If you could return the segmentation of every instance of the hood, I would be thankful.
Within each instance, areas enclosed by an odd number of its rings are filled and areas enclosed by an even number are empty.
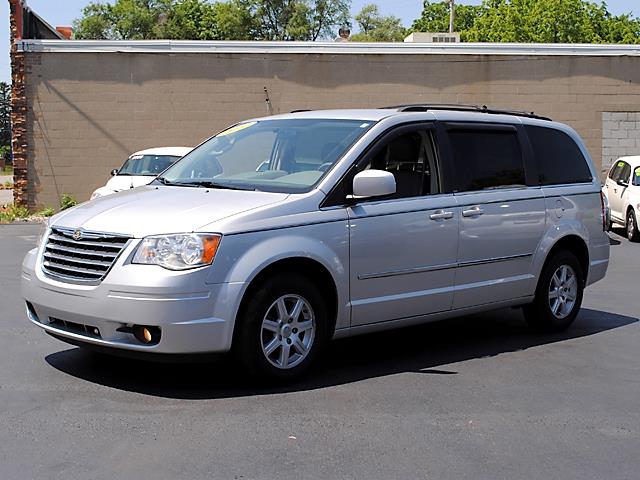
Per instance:
[[[105,187],[113,191],[119,191],[123,190],[137,187],[151,183],[156,177],[152,176],[135,176],[121,175],[117,175],[110,178]]]
[[[190,232],[225,218],[282,201],[287,198],[288,194],[185,187],[159,186],[154,185],[125,190],[121,192],[96,199],[60,213],[52,219],[52,225],[73,228],[82,228],[86,230],[126,234],[136,237],[158,234]]]

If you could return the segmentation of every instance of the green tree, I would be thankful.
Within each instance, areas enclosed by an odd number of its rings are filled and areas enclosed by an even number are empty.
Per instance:
[[[480,6],[457,5],[456,10],[455,30],[460,32],[462,41],[487,42],[576,43],[640,43],[640,20],[629,14],[616,16],[609,12],[605,2],[597,3],[584,0],[484,0]],[[420,18],[414,21],[412,31],[447,31],[449,19],[449,1],[433,2],[426,0]]]
[[[387,42],[402,41],[406,35],[406,29],[402,26],[401,19],[392,15],[388,16],[384,16],[380,14],[378,6],[374,4],[369,4],[364,6],[360,12],[354,17],[359,28],[359,33],[352,35],[351,40],[356,41],[383,42]]]
[[[349,17],[350,0],[244,0],[243,4],[246,6],[254,19],[254,25],[258,25],[256,38],[267,40],[314,40],[331,37],[334,31],[340,26],[348,23]]]
[[[329,36],[336,27],[349,21],[350,0],[231,0],[215,2],[204,0],[117,0],[112,4],[93,2],[83,9],[83,16],[74,22],[75,36],[79,39],[191,39],[206,40],[217,39],[240,40],[258,39],[269,40],[313,40]]]
[[[219,39],[236,40],[252,40],[256,38],[258,29],[257,20],[252,14],[245,0],[231,0],[233,1],[221,2],[214,4],[215,15],[219,35]]]
[[[216,6],[199,0],[184,0],[175,4],[166,12],[157,19],[159,23],[157,28],[156,35],[172,39],[205,40],[213,40],[221,38]]]
[[[450,14],[450,7],[448,1],[433,2],[425,0],[423,4],[423,10],[420,18],[416,19],[412,25],[411,30],[421,32],[448,32],[449,28]],[[474,6],[459,4],[456,5],[455,14],[454,28],[456,32],[464,32],[470,29],[485,7],[483,6]]]
[[[75,39],[127,39],[134,40],[159,38],[163,36],[162,28],[164,20],[169,16],[175,6],[175,0],[116,0],[114,4],[105,4],[94,1],[84,8],[82,17],[74,22]]]

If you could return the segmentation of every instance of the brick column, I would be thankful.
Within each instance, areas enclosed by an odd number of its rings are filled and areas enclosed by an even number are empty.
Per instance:
[[[10,49],[12,80],[11,95],[11,127],[14,175],[14,204],[30,208],[34,208],[33,202],[29,202],[28,159],[27,146],[27,103],[25,89],[25,53],[17,51],[15,40],[22,38],[22,0],[9,0],[10,8]]]

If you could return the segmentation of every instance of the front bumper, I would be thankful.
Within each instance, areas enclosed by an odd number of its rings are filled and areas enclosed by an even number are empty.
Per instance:
[[[136,245],[130,245],[120,256],[105,279],[99,285],[81,285],[63,282],[47,277],[42,271],[36,248],[29,252],[23,261],[21,281],[22,294],[26,302],[27,316],[37,326],[56,336],[81,343],[108,348],[142,352],[172,354],[211,353],[228,351],[231,347],[235,317],[245,283],[206,284],[208,268],[177,272],[169,271],[157,266],[129,264],[126,259]],[[158,344],[149,345],[138,341],[130,332],[131,324],[158,327],[161,333]]]

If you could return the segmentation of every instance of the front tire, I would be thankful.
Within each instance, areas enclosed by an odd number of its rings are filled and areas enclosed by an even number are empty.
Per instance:
[[[581,265],[575,255],[568,251],[560,251],[548,260],[542,271],[536,291],[534,302],[524,307],[523,312],[527,323],[536,330],[548,332],[557,332],[565,330],[573,323],[580,309],[585,282]]]
[[[269,278],[253,291],[237,321],[238,330],[234,349],[240,361],[250,373],[256,377],[283,381],[292,380],[300,376],[309,368],[328,340],[328,313],[320,291],[314,283],[304,276],[290,273]]]
[[[629,209],[629,211],[627,215],[626,228],[628,240],[632,242],[636,242],[640,241],[640,232],[638,226],[637,220],[633,209]]]

